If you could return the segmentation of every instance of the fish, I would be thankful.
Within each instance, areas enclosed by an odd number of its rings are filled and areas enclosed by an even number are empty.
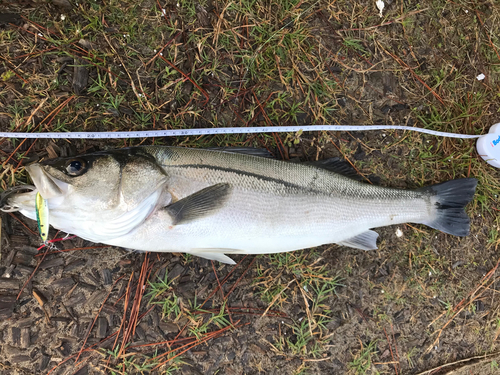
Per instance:
[[[286,162],[242,151],[199,149],[163,146],[140,146],[91,153],[73,157],[51,159],[25,166],[34,186],[30,191],[7,194],[0,203],[2,211],[16,211],[36,221],[35,197],[38,192],[48,205],[50,226],[93,242],[141,251],[185,253],[229,264],[235,264],[230,256],[240,254],[262,254],[286,252],[332,244],[364,250],[377,249],[378,234],[372,228],[407,223],[423,224],[454,236],[467,236],[470,231],[470,220],[465,210],[466,205],[473,199],[477,183],[476,178],[461,178],[413,190],[398,189],[368,184],[356,179],[340,159],[327,159],[315,164]]]

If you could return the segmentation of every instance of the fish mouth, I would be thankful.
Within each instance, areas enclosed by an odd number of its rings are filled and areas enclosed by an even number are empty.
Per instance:
[[[54,177],[47,172],[42,165],[36,163],[25,167],[30,176],[34,184],[41,196],[45,199],[50,199],[56,197],[61,196],[66,194],[68,190],[69,184],[62,181]]]

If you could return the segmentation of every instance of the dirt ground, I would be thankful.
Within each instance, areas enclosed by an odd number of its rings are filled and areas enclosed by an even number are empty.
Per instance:
[[[0,373],[5,374],[413,374],[500,374],[500,332],[499,217],[500,172],[482,161],[474,149],[474,141],[440,138],[415,132],[381,131],[241,135],[117,140],[0,140],[2,189],[30,182],[22,166],[41,159],[141,144],[179,145],[189,147],[266,147],[276,158],[302,162],[337,156],[347,159],[368,182],[407,190],[462,177],[477,177],[479,184],[475,198],[466,209],[471,218],[471,234],[461,239],[419,225],[408,224],[378,229],[380,249],[369,252],[333,245],[278,255],[234,256],[236,267],[176,253],[139,253],[72,238],[41,249],[36,223],[18,214],[2,213],[0,265]],[[466,134],[483,134],[500,118],[500,3],[493,1],[387,1],[381,18],[374,2],[321,0],[315,1],[77,1],[64,0],[0,2],[0,131],[97,131],[320,124],[389,124],[414,126]],[[65,236],[51,229],[51,240]]]

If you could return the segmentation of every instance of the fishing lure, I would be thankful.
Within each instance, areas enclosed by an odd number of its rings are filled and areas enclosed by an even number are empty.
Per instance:
[[[48,238],[49,222],[49,210],[47,200],[42,197],[39,192],[37,192],[35,205],[36,207],[36,215],[39,233],[43,243],[47,243],[46,242]]]

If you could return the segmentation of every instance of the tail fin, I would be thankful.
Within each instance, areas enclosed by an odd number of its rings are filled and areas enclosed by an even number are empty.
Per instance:
[[[433,220],[422,223],[433,228],[455,236],[468,236],[470,229],[470,220],[464,209],[467,204],[471,201],[474,195],[477,182],[476,178],[465,178],[463,179],[457,179],[423,188],[419,191],[431,195],[431,201],[435,206],[436,211]]]

